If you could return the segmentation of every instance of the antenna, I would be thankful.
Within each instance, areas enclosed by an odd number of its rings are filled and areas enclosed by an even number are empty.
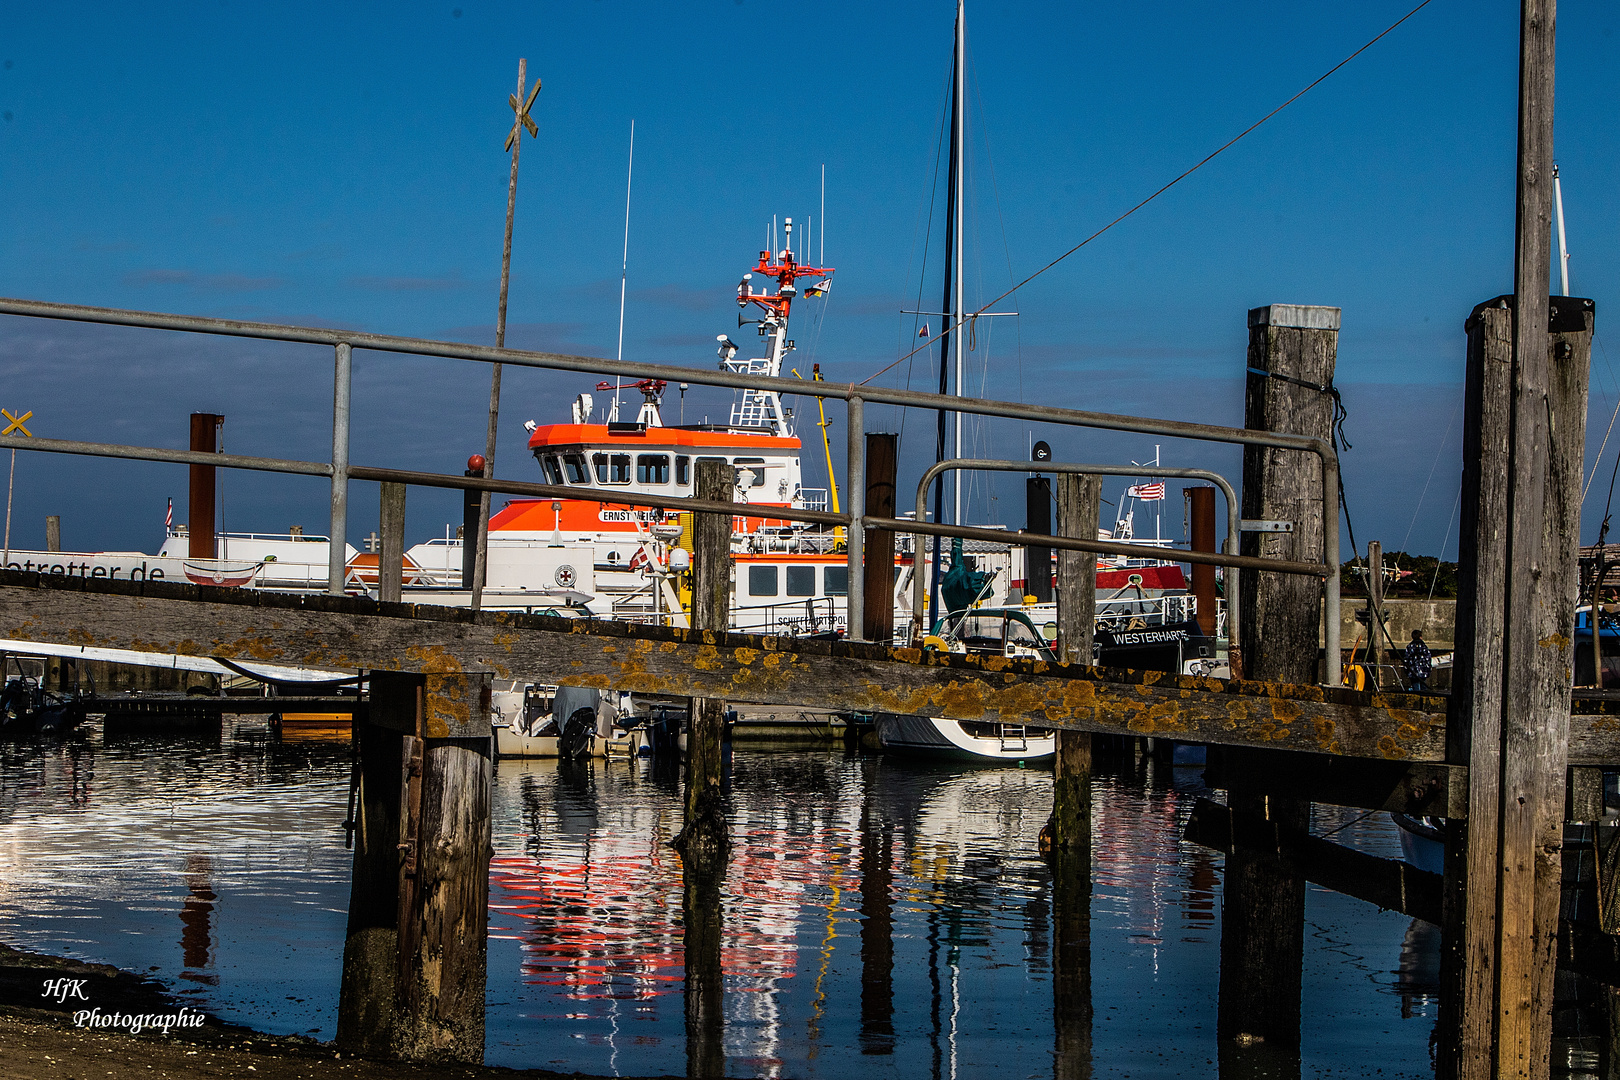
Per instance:
[[[822,231],[819,238],[820,244],[820,255],[818,261],[820,265],[825,266],[825,245],[824,230],[825,208],[825,178],[826,168],[824,162],[821,167],[821,185],[820,216]]]
[[[1561,183],[1558,165],[1554,163],[1553,168],[1553,187],[1555,198],[1561,274],[1562,295],[1569,296],[1569,270],[1568,263],[1569,257],[1566,246],[1565,223],[1561,192]]]
[[[634,121],[632,118],[630,129],[629,162],[627,168],[626,203],[623,249],[621,271],[621,300],[619,318],[618,345],[618,361],[623,362],[623,337],[627,276],[627,263],[631,197],[631,185],[633,174]],[[614,421],[618,418],[622,377],[616,374],[615,383],[615,392],[610,414]]]

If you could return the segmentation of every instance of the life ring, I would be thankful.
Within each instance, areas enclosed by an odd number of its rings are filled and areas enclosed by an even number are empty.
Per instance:
[[[1366,682],[1366,671],[1360,664],[1353,664],[1346,667],[1344,673],[1344,684],[1350,689],[1357,691],[1364,691]]]

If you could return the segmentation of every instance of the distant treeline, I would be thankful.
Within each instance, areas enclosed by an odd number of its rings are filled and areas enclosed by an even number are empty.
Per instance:
[[[1432,556],[1414,555],[1399,551],[1385,551],[1382,557],[1386,571],[1385,595],[1389,597],[1412,598],[1427,598],[1431,595],[1437,599],[1455,599],[1457,595],[1458,563],[1442,561]],[[1342,596],[1368,596],[1365,561],[1351,560],[1341,566]],[[1387,571],[1392,567],[1402,574],[1391,583]]]

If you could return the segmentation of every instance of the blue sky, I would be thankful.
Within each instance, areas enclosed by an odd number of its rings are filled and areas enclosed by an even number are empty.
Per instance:
[[[827,168],[826,252],[838,282],[824,309],[800,305],[795,363],[820,362],[832,380],[863,380],[915,341],[905,307],[937,307],[942,194],[933,191],[954,9],[951,3],[490,4],[459,0],[428,5],[37,5],[0,15],[0,295],[492,341],[508,163],[502,148],[519,55],[544,82],[522,158],[508,343],[611,357],[616,346],[625,156],[633,117],[636,154],[625,356],[708,366],[716,332],[735,332],[733,290],[773,215],[816,216],[821,165]],[[1350,412],[1346,475],[1357,540],[1454,555],[1447,528],[1457,490],[1464,319],[1474,304],[1511,289],[1518,5],[1437,1],[1194,177],[1000,305],[1017,305],[971,356],[971,378],[988,396],[1241,425],[1246,309],[1274,301],[1344,308],[1337,378]],[[988,300],[1208,153],[1396,20],[1410,2],[969,6],[968,300]],[[323,458],[330,443],[330,352],[314,348],[0,319],[0,405],[34,409],[36,435],[182,446],[189,411],[224,412],[227,450]],[[1560,4],[1557,155],[1565,178],[1573,292],[1596,298],[1599,324],[1589,428],[1595,453],[1620,389],[1603,337],[1620,222],[1614,66],[1620,10],[1593,0]],[[361,353],[356,359],[355,461],[452,472],[483,441],[486,367]],[[24,455],[18,466],[13,544],[41,544],[45,514],[61,514],[66,547],[153,547],[170,494],[183,518],[183,469]],[[323,528],[326,496],[317,481],[229,476],[223,512],[229,529]],[[508,372],[499,471],[532,479],[521,422],[560,420],[589,377]],[[1069,460],[1144,460],[1154,452],[1148,437],[1040,432]],[[871,426],[904,431],[902,490],[932,452],[932,417],[872,409]],[[1009,477],[972,489],[972,518],[1018,522],[1022,485]],[[420,540],[459,515],[455,497],[412,492],[408,528]],[[974,431],[981,454],[1022,458],[1031,433],[1012,424]],[[1165,460],[1238,474],[1235,451],[1176,443]],[[356,484],[351,536],[375,526],[375,488]],[[1585,513],[1592,540],[1617,444],[1611,440]],[[724,413],[722,396],[693,392],[687,418]],[[930,385],[931,359],[917,356],[910,385]],[[881,381],[904,386],[904,363]]]

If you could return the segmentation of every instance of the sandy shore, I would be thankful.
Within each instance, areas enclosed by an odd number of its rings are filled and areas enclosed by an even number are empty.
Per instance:
[[[0,945],[0,1076],[13,1080],[164,1080],[170,1078],[252,1078],[256,1080],[490,1080],[558,1080],[585,1074],[472,1066],[428,1066],[354,1058],[327,1044],[300,1037],[268,1036],[206,1017],[203,1024],[129,1034],[129,1024],[92,1027],[84,1015],[93,1012],[103,1023],[109,1015],[159,1017],[180,1015],[190,1004],[155,981],[113,967],[23,952]]]

